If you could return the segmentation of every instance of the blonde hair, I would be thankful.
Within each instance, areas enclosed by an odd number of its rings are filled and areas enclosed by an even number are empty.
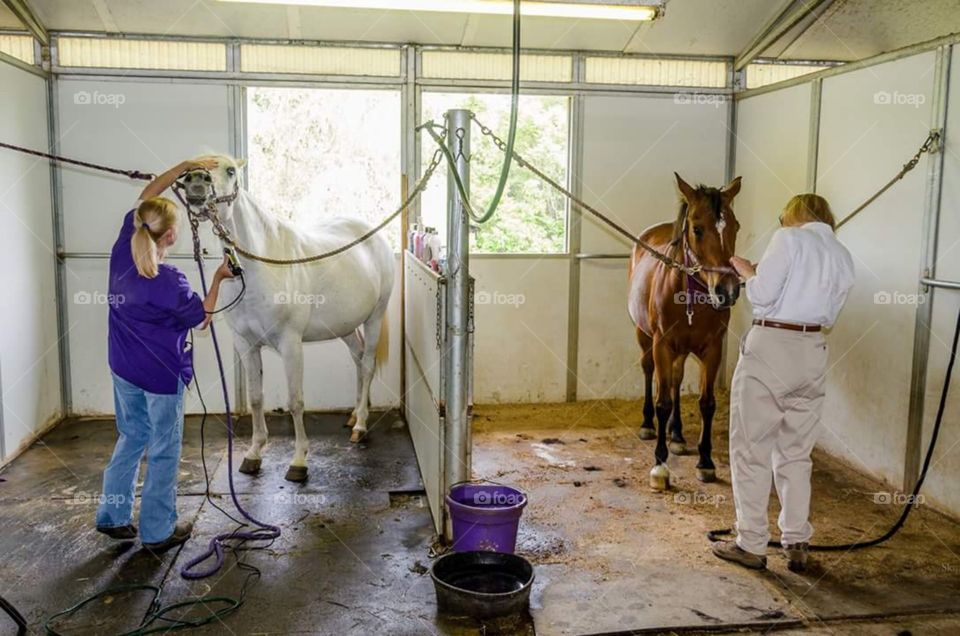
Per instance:
[[[147,278],[153,278],[158,275],[160,256],[157,242],[164,234],[177,225],[179,218],[177,206],[171,200],[161,197],[155,197],[143,201],[134,213],[133,221],[135,230],[131,240],[131,247],[134,263],[140,275]]]
[[[808,193],[797,195],[791,198],[786,205],[780,220],[784,226],[794,226],[809,222],[820,222],[828,224],[832,229],[836,230],[836,222],[829,204],[825,198],[815,194]]]

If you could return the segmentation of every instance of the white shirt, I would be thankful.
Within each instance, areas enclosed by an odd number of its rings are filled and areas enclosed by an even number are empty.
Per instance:
[[[852,257],[844,245],[839,242],[828,224],[812,221],[801,226],[782,228],[775,232],[757,268],[756,275],[746,282],[746,295],[752,305],[754,318],[759,318],[801,324],[831,326],[835,321],[855,280]]]

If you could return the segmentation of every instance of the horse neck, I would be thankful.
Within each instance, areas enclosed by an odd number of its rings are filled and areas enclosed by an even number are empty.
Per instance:
[[[274,253],[268,251],[271,247],[279,244],[288,232],[280,220],[264,211],[257,201],[246,191],[241,189],[234,204],[234,208],[230,217],[224,224],[238,243],[249,250],[259,253]]]

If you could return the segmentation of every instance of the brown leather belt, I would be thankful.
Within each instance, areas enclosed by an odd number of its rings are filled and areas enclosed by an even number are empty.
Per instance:
[[[808,325],[782,322],[764,319],[753,319],[753,325],[762,326],[800,332],[820,332],[822,328],[820,325]]]

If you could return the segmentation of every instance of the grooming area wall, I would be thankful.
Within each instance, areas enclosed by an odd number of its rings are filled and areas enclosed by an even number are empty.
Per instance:
[[[565,2],[468,0],[455,7],[432,2],[176,0],[163,7],[142,0],[0,0],[0,191],[3,330],[0,342],[0,633],[121,634],[176,629],[213,634],[563,634],[691,633],[940,634],[960,630],[959,380],[952,375],[960,304],[960,14],[948,0],[923,0],[908,10],[888,0],[680,0]],[[808,404],[809,386],[783,397],[777,408],[812,408],[803,423],[811,531],[791,519],[808,514],[785,477],[789,414],[739,448],[735,438],[770,405],[746,389],[748,367],[775,387],[783,376],[746,337],[823,343],[822,406]],[[823,197],[838,223],[811,250],[839,241],[853,263],[849,293],[827,259],[795,259],[782,275],[780,303],[761,306],[758,290],[784,240],[812,240],[817,211],[795,224],[786,204],[805,192]],[[764,557],[746,551],[747,479],[768,474],[770,542],[806,533],[792,553],[771,542]],[[142,231],[162,263],[154,280],[131,265],[118,273],[116,249],[138,258],[129,233]],[[842,304],[836,319],[809,324],[789,312]],[[169,199],[170,221],[140,205],[141,193]],[[786,299],[806,279],[803,296]]]

